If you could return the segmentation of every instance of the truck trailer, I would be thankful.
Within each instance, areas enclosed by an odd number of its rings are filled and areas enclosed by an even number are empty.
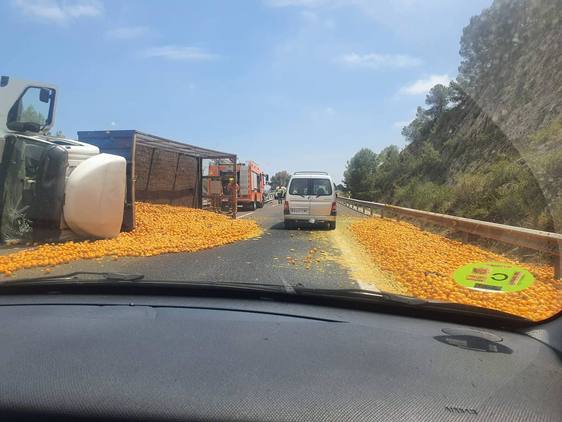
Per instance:
[[[221,160],[232,164],[236,164],[237,155],[196,146],[135,130],[100,130],[96,131],[78,131],[79,141],[98,147],[102,152],[123,157],[127,164],[127,184],[124,216],[122,230],[129,231],[135,228],[135,202],[139,201],[184,206],[194,208],[202,208],[207,201],[206,182],[203,172],[204,163],[210,160]],[[235,217],[235,209],[228,207],[227,212]]]

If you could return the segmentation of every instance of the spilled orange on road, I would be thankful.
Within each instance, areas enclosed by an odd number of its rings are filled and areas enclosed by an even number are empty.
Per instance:
[[[478,306],[503,311],[537,321],[548,318],[562,310],[562,282],[553,278],[553,271],[550,266],[524,263],[513,260],[471,244],[467,244],[425,231],[410,223],[380,218],[367,218],[351,224],[350,229],[356,239],[363,245],[378,267],[387,272],[407,290],[410,295],[421,298],[454,302]],[[485,292],[474,290],[458,285],[453,279],[452,274],[459,268],[471,262],[500,262],[514,264],[526,269],[534,275],[536,281],[528,288],[519,292],[505,293]]]
[[[113,239],[86,241],[72,241],[55,244],[46,244],[0,257],[0,272],[7,276],[20,269],[39,267],[49,267],[82,259],[91,259],[105,257],[144,257],[177,252],[192,252],[210,248],[261,235],[261,228],[252,220],[234,220],[228,217],[207,211],[177,206],[143,203],[136,203],[136,228],[130,232],[123,232]]]

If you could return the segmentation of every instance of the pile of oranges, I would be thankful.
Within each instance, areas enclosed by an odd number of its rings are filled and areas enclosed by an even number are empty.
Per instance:
[[[183,207],[144,203],[136,203],[136,228],[130,232],[123,232],[113,239],[44,244],[33,248],[5,255],[0,257],[0,273],[9,276],[21,269],[39,267],[49,267],[82,259],[91,259],[105,257],[143,257],[176,252],[192,252],[210,248],[261,235],[261,228],[252,220],[235,220],[228,217],[207,211]]]
[[[562,282],[554,278],[552,266],[522,263],[491,252],[474,245],[467,244],[425,231],[410,223],[380,218],[367,218],[354,223],[349,227],[354,236],[367,251],[379,268],[387,272],[413,296],[425,299],[454,302],[493,309],[513,314],[537,321],[551,317],[562,310]],[[460,267],[473,262],[495,262],[510,263],[529,270],[535,276],[535,282],[528,288],[519,292],[507,293],[484,292],[469,289],[458,284],[453,280],[453,273]]]

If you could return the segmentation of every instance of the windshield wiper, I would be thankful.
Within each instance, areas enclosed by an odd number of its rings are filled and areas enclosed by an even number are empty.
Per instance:
[[[189,281],[149,280],[144,279],[144,274],[105,272],[92,272],[80,271],[59,275],[55,275],[17,280],[0,283],[0,291],[4,288],[11,288],[41,286],[93,286],[97,285],[108,286],[126,286],[174,288],[189,290],[207,289],[208,290],[238,290],[262,292],[280,292],[294,294],[294,291],[282,285],[254,283],[232,282],[211,282]]]
[[[144,278],[144,275],[140,274],[119,273],[113,272],[95,272],[80,271],[59,275],[54,275],[20,280],[16,280],[0,284],[0,286],[5,285],[23,285],[42,284],[46,282],[67,282],[74,283],[89,282],[94,283],[106,281],[113,282],[127,282],[140,280]]]

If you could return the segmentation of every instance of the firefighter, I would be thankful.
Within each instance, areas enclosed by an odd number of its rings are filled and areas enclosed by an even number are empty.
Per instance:
[[[237,200],[236,202],[238,192],[239,190],[239,186],[235,181],[234,177],[229,177],[228,182],[227,188],[229,195],[230,193],[231,207],[234,213],[235,210],[236,212]]]

